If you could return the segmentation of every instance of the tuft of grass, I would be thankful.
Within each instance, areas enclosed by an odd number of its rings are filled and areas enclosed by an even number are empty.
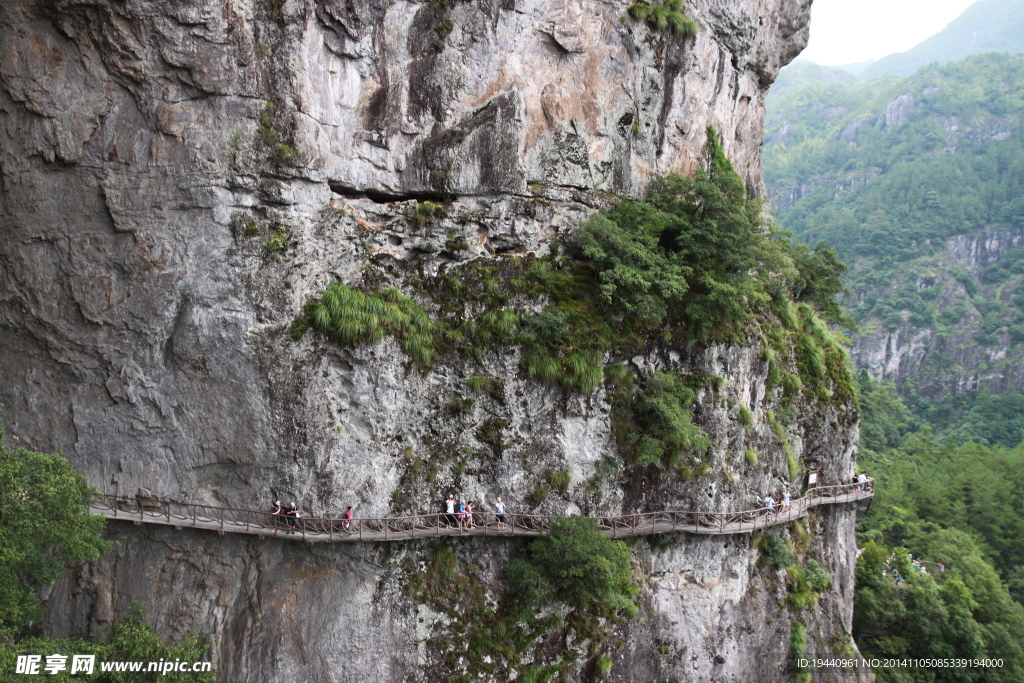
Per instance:
[[[475,393],[481,393],[490,391],[493,386],[493,381],[491,378],[483,376],[471,376],[466,381],[467,387]]]
[[[755,466],[759,463],[758,451],[755,449],[747,449],[745,452],[745,457],[746,461],[749,466]]]
[[[684,14],[683,0],[663,0],[658,4],[649,4],[645,2],[638,2],[631,4],[628,10],[629,16],[636,20],[645,22],[657,31],[668,31],[679,37],[691,37],[696,35],[698,31],[698,25]]]
[[[793,621],[791,626],[790,641],[790,651],[793,659],[796,672],[794,679],[794,683],[811,683],[811,673],[807,668],[798,666],[795,662],[805,654],[807,646],[807,642],[806,631],[803,623],[798,621]]]
[[[475,402],[472,397],[455,397],[448,403],[448,407],[453,413],[462,414],[470,412]]]
[[[435,219],[443,218],[447,216],[447,208],[443,203],[428,201],[417,202],[410,221],[418,228],[422,228],[428,223]]]
[[[562,491],[566,490],[571,482],[571,474],[566,470],[561,470],[557,471],[549,471],[547,474],[547,480],[550,488]]]
[[[600,678],[604,678],[611,669],[613,665],[613,661],[611,657],[606,655],[598,656],[595,666],[597,673]]]
[[[749,409],[740,403],[739,410],[738,420],[742,426],[748,427],[753,424],[753,417]]]
[[[544,485],[539,485],[530,492],[528,498],[532,507],[537,507],[550,495],[550,488]]]
[[[760,551],[759,566],[770,566],[780,568],[787,568],[796,564],[796,557],[790,545],[780,536],[772,534],[758,537],[756,543]]]
[[[802,556],[811,545],[813,538],[806,528],[806,526],[802,520],[794,520],[791,525],[794,541],[794,550],[798,556]]]
[[[265,251],[269,254],[276,254],[281,253],[287,250],[289,234],[287,230],[284,226],[277,226],[271,230],[271,235],[265,245]]]
[[[313,327],[332,336],[344,344],[356,346],[366,343],[376,343],[388,335],[394,336],[400,343],[404,351],[421,367],[430,367],[434,357],[434,326],[422,308],[393,288],[386,289],[378,293],[366,294],[342,284],[336,284],[329,287],[319,300],[312,303],[309,317]]]

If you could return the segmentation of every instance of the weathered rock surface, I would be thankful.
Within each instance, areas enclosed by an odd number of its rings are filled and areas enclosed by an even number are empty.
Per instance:
[[[940,315],[930,323],[916,323],[910,310],[900,311],[901,323],[887,326],[884,321],[872,317],[861,325],[860,333],[853,336],[852,356],[857,366],[866,370],[872,378],[889,380],[926,398],[936,399],[986,389],[994,393],[1024,389],[1024,331],[1020,331],[1015,316],[1022,280],[1016,270],[998,275],[995,268],[1009,256],[1018,254],[1024,243],[1024,230],[991,230],[975,235],[959,235],[949,239],[934,255],[913,260],[904,269],[906,277],[874,292],[862,294],[853,301],[858,304],[868,295],[880,298],[910,284],[915,291],[939,292],[930,303]]]
[[[608,192],[636,195],[654,174],[694,169],[711,123],[752,191],[759,191],[763,95],[779,69],[803,48],[809,2],[699,0],[686,10],[702,26],[697,38],[680,41],[625,19],[626,3],[558,0],[446,3],[309,0],[11,0],[0,7],[0,357],[6,373],[0,392],[10,433],[37,450],[64,451],[98,488],[250,507],[292,498],[309,514],[336,514],[352,503],[361,517],[436,507],[448,492],[522,509],[545,466],[570,471],[572,483],[537,509],[568,513],[690,507],[734,509],[789,484],[784,455],[763,414],[771,408],[786,422],[794,452],[829,481],[847,480],[853,471],[857,417],[852,407],[816,405],[788,414],[764,384],[766,369],[756,349],[717,347],[689,355],[666,349],[633,360],[641,375],[657,368],[689,369],[724,378],[722,388],[701,390],[695,416],[713,438],[709,475],[687,483],[665,474],[641,479],[605,465],[617,461],[604,394],[570,395],[519,378],[517,352],[488,357],[480,366],[450,362],[425,375],[413,368],[392,340],[351,351],[312,333],[295,343],[288,328],[302,304],[336,280],[358,284],[370,259],[392,256],[431,274],[473,257],[539,251],[608,201]],[[118,549],[60,582],[47,603],[47,624],[55,634],[97,635],[134,599],[146,600],[160,631],[212,633],[216,665],[231,681],[439,680],[438,644],[403,587],[425,548],[418,546],[321,547],[113,524]],[[757,567],[748,538],[681,538],[670,552],[635,551],[645,577],[645,621],[616,631],[611,680],[785,680],[791,612],[781,606],[784,578]],[[812,518],[813,554],[833,573],[833,589],[801,617],[821,649],[849,631],[852,606],[852,510],[829,509]],[[456,547],[492,593],[501,589],[503,561],[518,545],[474,539]],[[453,416],[447,406],[474,373],[501,379],[467,414]],[[446,217],[416,228],[414,199],[455,197]],[[740,404],[756,419],[747,430],[736,421]],[[743,450],[757,447],[761,464],[746,466]]]

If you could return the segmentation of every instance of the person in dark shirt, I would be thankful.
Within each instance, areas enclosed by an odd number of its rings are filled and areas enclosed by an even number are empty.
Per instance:
[[[284,512],[289,529],[288,534],[295,533],[295,529],[297,525],[297,521],[299,514],[295,503],[291,502]]]

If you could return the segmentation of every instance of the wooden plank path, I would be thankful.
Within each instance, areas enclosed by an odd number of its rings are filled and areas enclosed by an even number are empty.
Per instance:
[[[506,514],[502,521],[492,512],[474,512],[472,521],[459,522],[451,515],[436,513],[400,517],[352,519],[322,518],[301,518],[289,520],[264,512],[174,501],[101,495],[90,505],[90,513],[116,520],[202,529],[226,533],[238,533],[309,542],[359,542],[396,541],[447,536],[519,536],[532,537],[546,535],[557,515]],[[874,479],[868,478],[865,482],[810,488],[786,510],[777,504],[771,514],[767,508],[733,512],[668,511],[593,518],[606,535],[617,538],[659,533],[682,532],[710,535],[746,533],[788,522],[805,516],[811,507],[860,501],[874,496]]]

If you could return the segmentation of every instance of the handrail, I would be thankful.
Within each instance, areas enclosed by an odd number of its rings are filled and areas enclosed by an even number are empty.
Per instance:
[[[545,535],[558,516],[506,513],[499,518],[495,512],[473,512],[471,519],[458,520],[458,514],[434,513],[382,518],[345,518],[292,517],[245,509],[159,499],[99,494],[91,507],[93,512],[107,517],[142,522],[216,530],[221,532],[290,536],[298,534],[298,540],[314,541],[397,540],[445,535]],[[784,508],[782,504],[741,511],[710,512],[704,511],[665,511],[607,516],[593,518],[603,532],[615,538],[681,530],[693,533],[716,534],[744,533],[786,522],[804,516],[810,507],[864,499],[874,495],[875,478],[868,478],[863,482],[814,487]]]

